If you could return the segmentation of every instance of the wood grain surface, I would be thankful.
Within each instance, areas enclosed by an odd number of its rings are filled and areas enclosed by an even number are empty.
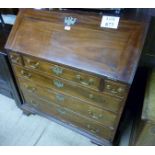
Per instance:
[[[101,20],[101,16],[97,15],[90,14],[82,14],[59,12],[53,12],[39,11],[28,9],[23,9],[19,14],[17,18],[17,22],[15,24],[7,42],[6,47],[8,49],[27,54],[47,60],[60,63],[66,65],[71,66],[83,70],[96,74],[106,76],[116,80],[122,81],[126,83],[131,83],[134,75],[135,70],[141,51],[140,49],[143,45],[145,29],[145,24],[141,22],[138,22],[130,20],[122,20],[121,18],[117,29],[109,29],[100,27]],[[69,31],[64,30],[64,18],[72,16],[77,19],[77,23],[71,27],[71,30]]]

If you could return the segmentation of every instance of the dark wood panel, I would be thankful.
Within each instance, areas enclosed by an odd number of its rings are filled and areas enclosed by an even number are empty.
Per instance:
[[[155,146],[155,124],[152,124],[152,122],[143,120],[141,119],[141,115],[139,114],[134,122],[132,130],[132,133],[130,139],[130,145],[135,146]]]
[[[21,105],[22,100],[21,102],[20,96],[18,92],[14,78],[14,76],[12,72],[11,66],[9,61],[8,58],[7,54],[6,49],[4,49],[5,44],[8,36],[11,30],[12,26],[7,24],[6,23],[2,29],[2,27],[0,24],[0,93],[7,96],[12,98],[16,101],[17,105]]]
[[[6,72],[8,72],[4,69],[6,68],[5,65],[7,65],[5,61],[5,55],[4,55],[0,53],[0,83],[3,85],[7,85],[5,86],[9,87],[8,84],[8,77],[6,76]]]
[[[154,40],[155,36],[155,19],[154,15],[151,19],[149,27],[147,36],[145,42],[144,47],[142,53],[142,55],[140,63],[142,65],[144,65],[148,67],[154,67],[155,65],[155,38]]]
[[[146,53],[147,54],[151,56],[151,55],[155,57],[155,43],[154,39],[155,35],[155,17],[152,17],[150,23],[149,30],[148,28],[148,33],[146,38],[145,45],[143,49]]]
[[[8,97],[12,98],[16,101],[17,105],[20,105],[22,102],[17,88],[16,85],[14,78],[14,76],[12,72],[10,64],[8,60],[8,58],[6,54],[2,52],[1,54],[0,52],[0,93]]]
[[[131,145],[142,146],[154,146],[155,144],[155,113],[154,115],[155,108],[154,104],[155,98],[154,94],[155,90],[155,82],[154,84],[155,78],[155,70],[150,70],[148,73],[147,82],[145,90],[145,93],[143,101],[140,103],[140,107],[137,111],[136,116],[134,119],[134,123],[133,127],[132,134],[130,142]]]

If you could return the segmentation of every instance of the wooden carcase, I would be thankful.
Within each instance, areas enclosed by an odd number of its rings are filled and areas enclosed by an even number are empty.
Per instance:
[[[27,111],[38,113],[48,117],[89,137],[94,142],[103,145],[111,145],[114,139],[117,128],[124,106],[127,95],[134,76],[144,39],[144,35],[146,31],[145,23],[136,21],[123,19],[121,18],[117,29],[113,29],[100,27],[102,16],[94,13],[77,12],[69,11],[54,11],[50,12],[28,9],[24,9],[19,12],[16,22],[8,39],[6,46],[18,85],[24,102],[21,106],[22,109],[27,109]],[[71,26],[67,25],[69,22],[64,20],[70,20]]]

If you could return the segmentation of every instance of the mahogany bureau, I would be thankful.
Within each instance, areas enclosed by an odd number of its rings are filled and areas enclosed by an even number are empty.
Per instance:
[[[94,13],[66,11],[55,11],[49,12],[30,9],[22,9],[19,13],[14,26],[8,39],[6,46],[18,85],[23,101],[21,108],[33,113],[38,113],[51,119],[88,137],[94,142],[101,145],[112,145],[119,122],[132,81],[134,76],[144,40],[144,35],[146,31],[145,23],[121,18],[117,29],[105,28],[100,26],[102,16]]]

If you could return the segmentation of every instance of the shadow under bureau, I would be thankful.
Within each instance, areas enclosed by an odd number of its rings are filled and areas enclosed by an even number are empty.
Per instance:
[[[66,11],[55,11],[49,12],[30,9],[22,9],[19,13],[14,26],[8,39],[6,46],[18,85],[23,101],[21,108],[30,112],[38,113],[58,122],[65,126],[69,127],[88,137],[94,142],[101,145],[111,145],[113,142],[129,89],[133,79],[142,47],[146,28],[144,23],[130,20],[121,19],[117,29],[104,28],[100,26],[102,16],[94,13]]]

